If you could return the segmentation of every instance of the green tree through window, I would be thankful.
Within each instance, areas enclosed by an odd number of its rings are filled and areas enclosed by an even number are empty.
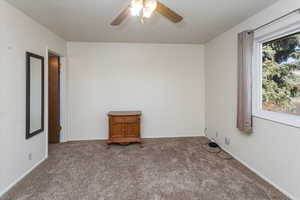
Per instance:
[[[295,34],[264,43],[263,46],[263,61],[263,79],[262,83],[263,91],[263,109],[278,112],[285,112],[300,115],[300,33]]]

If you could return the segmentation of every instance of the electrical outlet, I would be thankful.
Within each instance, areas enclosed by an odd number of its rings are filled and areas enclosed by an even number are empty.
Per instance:
[[[28,160],[30,160],[31,162],[32,158],[32,153],[29,153],[28,156]]]
[[[230,145],[230,141],[231,142],[229,137],[225,137],[225,143],[226,145]]]

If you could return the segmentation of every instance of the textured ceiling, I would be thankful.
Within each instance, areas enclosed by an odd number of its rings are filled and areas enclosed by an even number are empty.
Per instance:
[[[178,24],[172,23],[162,16],[156,13],[145,24],[141,24],[136,17],[129,16],[121,26],[117,27],[110,26],[110,22],[119,14],[119,12],[129,4],[130,0],[7,0],[9,3],[18,8],[31,17],[68,41],[105,42],[140,42],[163,43],[204,43],[227,30],[252,15],[277,1],[275,0],[159,0],[163,3],[183,16],[184,20]]]

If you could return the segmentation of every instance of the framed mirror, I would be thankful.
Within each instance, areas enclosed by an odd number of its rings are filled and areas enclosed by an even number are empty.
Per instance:
[[[26,140],[44,131],[44,57],[28,52],[26,52]]]

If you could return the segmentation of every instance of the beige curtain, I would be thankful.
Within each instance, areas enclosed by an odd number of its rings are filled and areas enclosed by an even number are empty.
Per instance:
[[[254,33],[251,31],[245,31],[238,34],[238,96],[237,119],[237,128],[242,131],[248,133],[252,133],[252,59],[253,53]]]

